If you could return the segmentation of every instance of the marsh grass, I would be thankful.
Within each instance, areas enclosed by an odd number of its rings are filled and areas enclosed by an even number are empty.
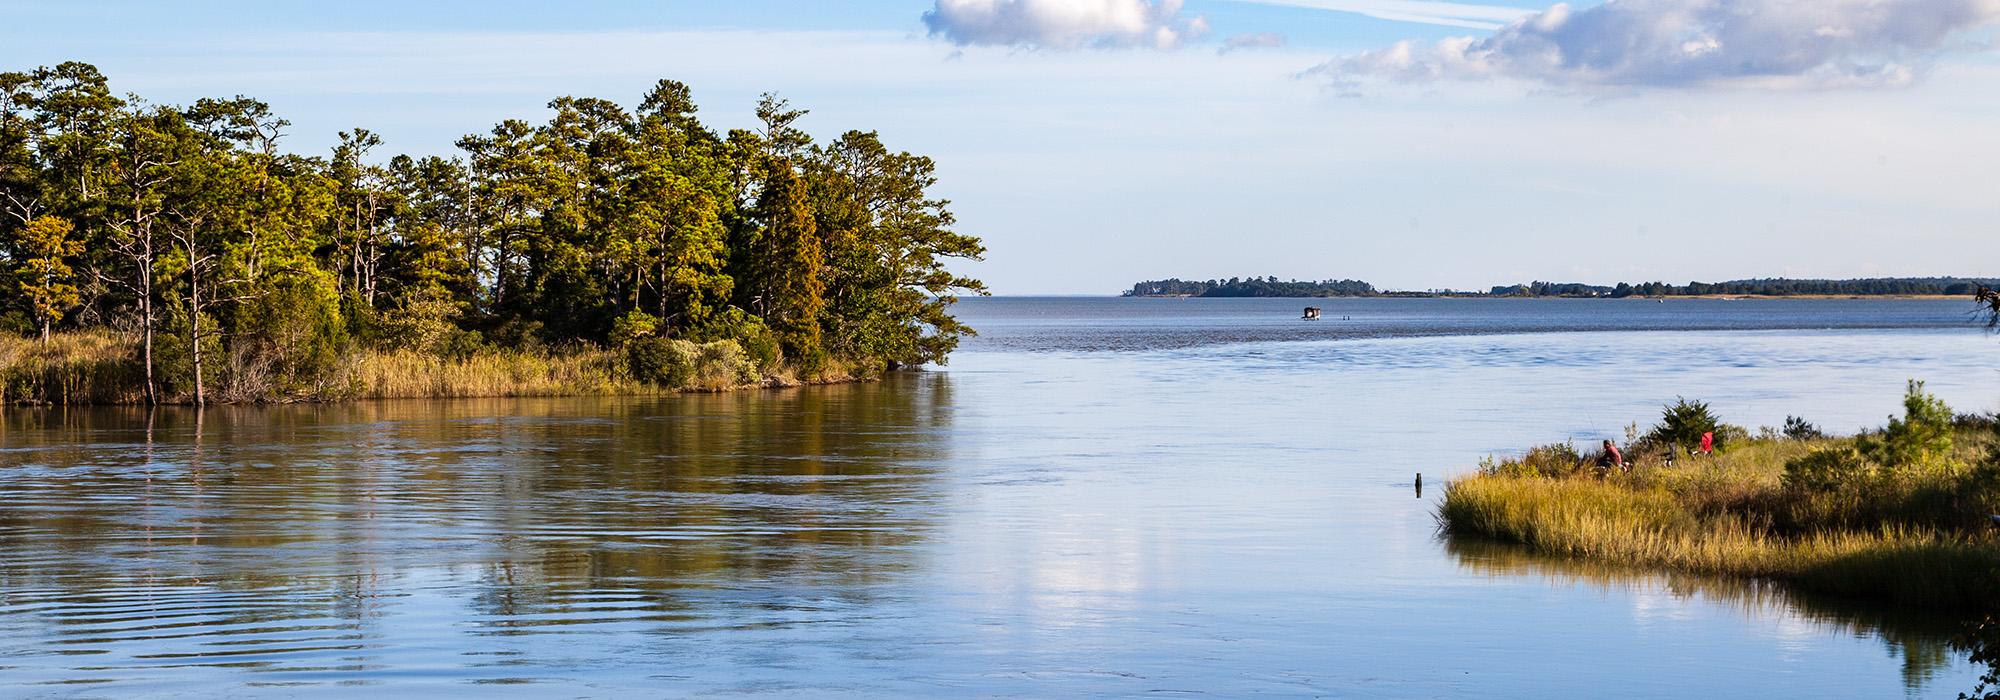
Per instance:
[[[62,405],[126,403],[143,400],[143,369],[138,361],[136,339],[107,330],[56,334],[46,344],[37,339],[26,339],[0,333],[0,403]]]
[[[1888,600],[1905,605],[1971,610],[2000,600],[2000,548],[1987,515],[2000,509],[2000,468],[1991,465],[1996,433],[1984,424],[1954,426],[1950,451],[1921,466],[1866,463],[1856,445],[1878,437],[1831,439],[1756,438],[1740,440],[1711,457],[1684,457],[1670,464],[1658,457],[1643,458],[1629,471],[1596,469],[1586,458],[1550,463],[1549,456],[1574,453],[1570,447],[1540,447],[1521,458],[1488,461],[1478,473],[1448,483],[1439,512],[1440,524],[1450,534],[1486,537],[1520,544],[1546,554],[1692,573],[1744,576],[1788,582],[1810,592]],[[1858,462],[1843,466],[1833,481],[1809,483],[1796,475],[1823,455],[1848,453]]]
[[[282,389],[254,364],[230,363],[215,377],[210,396],[222,403],[310,402],[367,399],[654,395],[678,392],[718,392],[751,387],[771,387],[868,380],[880,373],[873,365],[829,361],[823,371],[805,377],[786,364],[762,369],[734,340],[695,343],[676,340],[666,347],[665,360],[672,368],[641,378],[627,352],[586,345],[529,350],[484,347],[454,357],[403,349],[350,348],[310,383]],[[110,332],[92,331],[57,334],[50,342],[0,335],[0,404],[51,405],[132,404],[144,402],[144,374],[136,338]],[[162,400],[173,404],[186,398],[167,394]]]
[[[539,352],[492,350],[461,357],[444,357],[408,350],[358,351],[342,365],[330,399],[455,398],[611,395],[660,393],[660,389],[632,378],[617,353],[587,348],[565,351]]]

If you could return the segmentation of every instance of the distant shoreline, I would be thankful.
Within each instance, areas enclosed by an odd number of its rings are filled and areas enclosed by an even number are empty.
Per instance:
[[[1959,300],[1969,298],[1963,295],[1939,294],[1806,294],[1784,295],[1721,294],[1644,296],[1636,295],[1621,297],[1570,295],[1529,296],[1513,295],[1401,293],[1386,293],[1370,296],[1206,296],[1189,294],[1169,295],[1121,295],[1107,298],[1144,299],[1282,299],[1305,300],[1359,300],[1424,298],[1438,299],[1599,300],[1621,301],[1628,300],[1672,300],[1677,299],[1740,300]]]
[[[2000,288],[2000,278],[1930,277],[1837,279],[1763,278],[1677,284],[1656,281],[1610,285],[1543,281],[1469,289],[1443,288],[1396,291],[1355,279],[1285,280],[1268,276],[1260,277],[1199,280],[1172,279],[1139,281],[1120,294],[1131,297],[1186,297],[1355,298],[1379,297],[1552,298],[1657,298],[1675,297],[1722,299],[1751,298],[1972,298],[1988,289]]]

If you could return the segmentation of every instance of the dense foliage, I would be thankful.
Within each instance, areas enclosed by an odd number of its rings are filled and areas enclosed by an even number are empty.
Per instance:
[[[688,356],[707,357],[723,367],[716,383],[751,362],[755,371],[817,376],[833,365],[853,373],[943,360],[969,330],[947,313],[958,292],[984,293],[981,282],[951,273],[944,262],[981,256],[979,239],[954,232],[947,202],[929,193],[937,179],[931,159],[889,149],[871,132],[851,131],[819,144],[796,125],[805,112],[767,94],[757,107],[760,129],[716,133],[697,119],[687,86],[663,79],[632,109],[597,98],[558,97],[543,124],[511,119],[459,141],[462,157],[378,157],[383,138],[363,128],[341,133],[338,147],[322,157],[285,153],[277,144],[287,124],[261,102],[240,96],[173,107],[115,95],[96,67],[68,64],[0,75],[0,287],[7,290],[0,328],[23,334],[102,330],[134,337],[145,401],[204,400],[222,383],[249,397],[310,392],[356,347],[450,358],[488,350],[620,346],[654,370],[679,377]]]
[[[1123,294],[1129,297],[1160,296],[1235,297],[1343,297],[1374,296],[1379,293],[1372,285],[1358,280],[1282,281],[1275,277],[1254,278],[1230,278],[1226,280],[1188,281],[1173,279],[1139,282]]]

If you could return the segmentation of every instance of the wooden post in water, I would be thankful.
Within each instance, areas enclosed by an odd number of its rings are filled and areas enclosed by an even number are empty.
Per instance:
[[[1420,499],[1422,498],[1423,482],[1421,473],[1417,473],[1415,480],[1415,496]]]

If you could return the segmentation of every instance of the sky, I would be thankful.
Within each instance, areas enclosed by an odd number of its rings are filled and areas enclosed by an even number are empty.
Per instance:
[[[325,153],[340,130],[362,126],[385,136],[384,153],[454,154],[454,140],[508,118],[542,119],[553,96],[595,96],[632,104],[660,77],[688,82],[711,126],[749,127],[757,95],[770,90],[811,111],[801,125],[824,139],[850,129],[877,130],[889,146],[934,157],[961,230],[986,240],[987,260],[962,266],[1001,294],[1112,294],[1143,278],[1360,278],[1389,289],[1475,288],[1529,281],[1708,281],[1751,277],[2000,276],[2000,0],[1616,0],[1555,5],[1514,0],[885,0],[569,1],[278,3],[0,0],[0,71],[79,60],[99,65],[119,90],[169,104],[243,93],[266,101],[294,123],[282,145],[296,152]]]

